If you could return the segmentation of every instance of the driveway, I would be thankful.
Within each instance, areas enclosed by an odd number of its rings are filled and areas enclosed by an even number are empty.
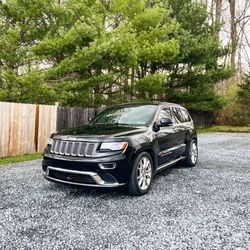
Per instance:
[[[178,166],[165,171],[156,176],[151,190],[148,195],[140,197],[130,197],[123,191],[116,192],[88,189],[78,189],[51,183],[45,180],[41,174],[41,161],[35,161],[0,167],[0,249],[135,249],[250,249],[250,134],[234,134],[213,133],[199,135],[199,162],[195,168],[185,168]]]

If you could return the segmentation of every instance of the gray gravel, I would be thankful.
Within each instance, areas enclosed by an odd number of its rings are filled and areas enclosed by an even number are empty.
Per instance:
[[[48,182],[41,175],[41,161],[35,161],[0,167],[0,249],[250,249],[250,134],[232,134],[215,133],[200,135],[199,140],[200,157],[198,165],[194,168],[188,169],[178,166],[163,172],[156,176],[151,190],[148,195],[141,197],[130,197],[123,191],[101,191],[90,189],[77,189]]]

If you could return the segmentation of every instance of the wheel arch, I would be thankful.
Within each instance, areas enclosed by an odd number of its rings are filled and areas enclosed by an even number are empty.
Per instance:
[[[143,152],[147,152],[151,157],[153,163],[153,167],[154,171],[156,171],[157,165],[157,158],[155,153],[153,149],[148,147],[144,147],[146,148],[141,148],[135,151],[132,157],[132,160],[136,159],[136,158],[139,154]]]

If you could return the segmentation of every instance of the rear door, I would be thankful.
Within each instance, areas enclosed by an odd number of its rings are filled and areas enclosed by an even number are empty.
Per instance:
[[[174,157],[177,158],[183,155],[185,151],[186,147],[186,142],[185,142],[188,129],[188,125],[190,117],[185,115],[185,112],[183,112],[183,109],[178,107],[172,107],[172,110],[175,122],[174,126],[175,130],[176,142],[176,148],[174,153]]]

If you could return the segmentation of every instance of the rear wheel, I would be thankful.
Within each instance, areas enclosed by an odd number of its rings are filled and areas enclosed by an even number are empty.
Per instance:
[[[128,189],[129,189],[129,193],[133,195],[141,195],[146,194],[149,190],[152,182],[153,174],[153,164],[151,156],[146,152],[141,152],[136,158],[134,162],[133,169],[130,177]]]
[[[189,167],[192,167],[196,165],[198,158],[198,152],[197,141],[193,139],[192,139],[189,144],[188,147],[186,154],[186,158],[184,164]]]

